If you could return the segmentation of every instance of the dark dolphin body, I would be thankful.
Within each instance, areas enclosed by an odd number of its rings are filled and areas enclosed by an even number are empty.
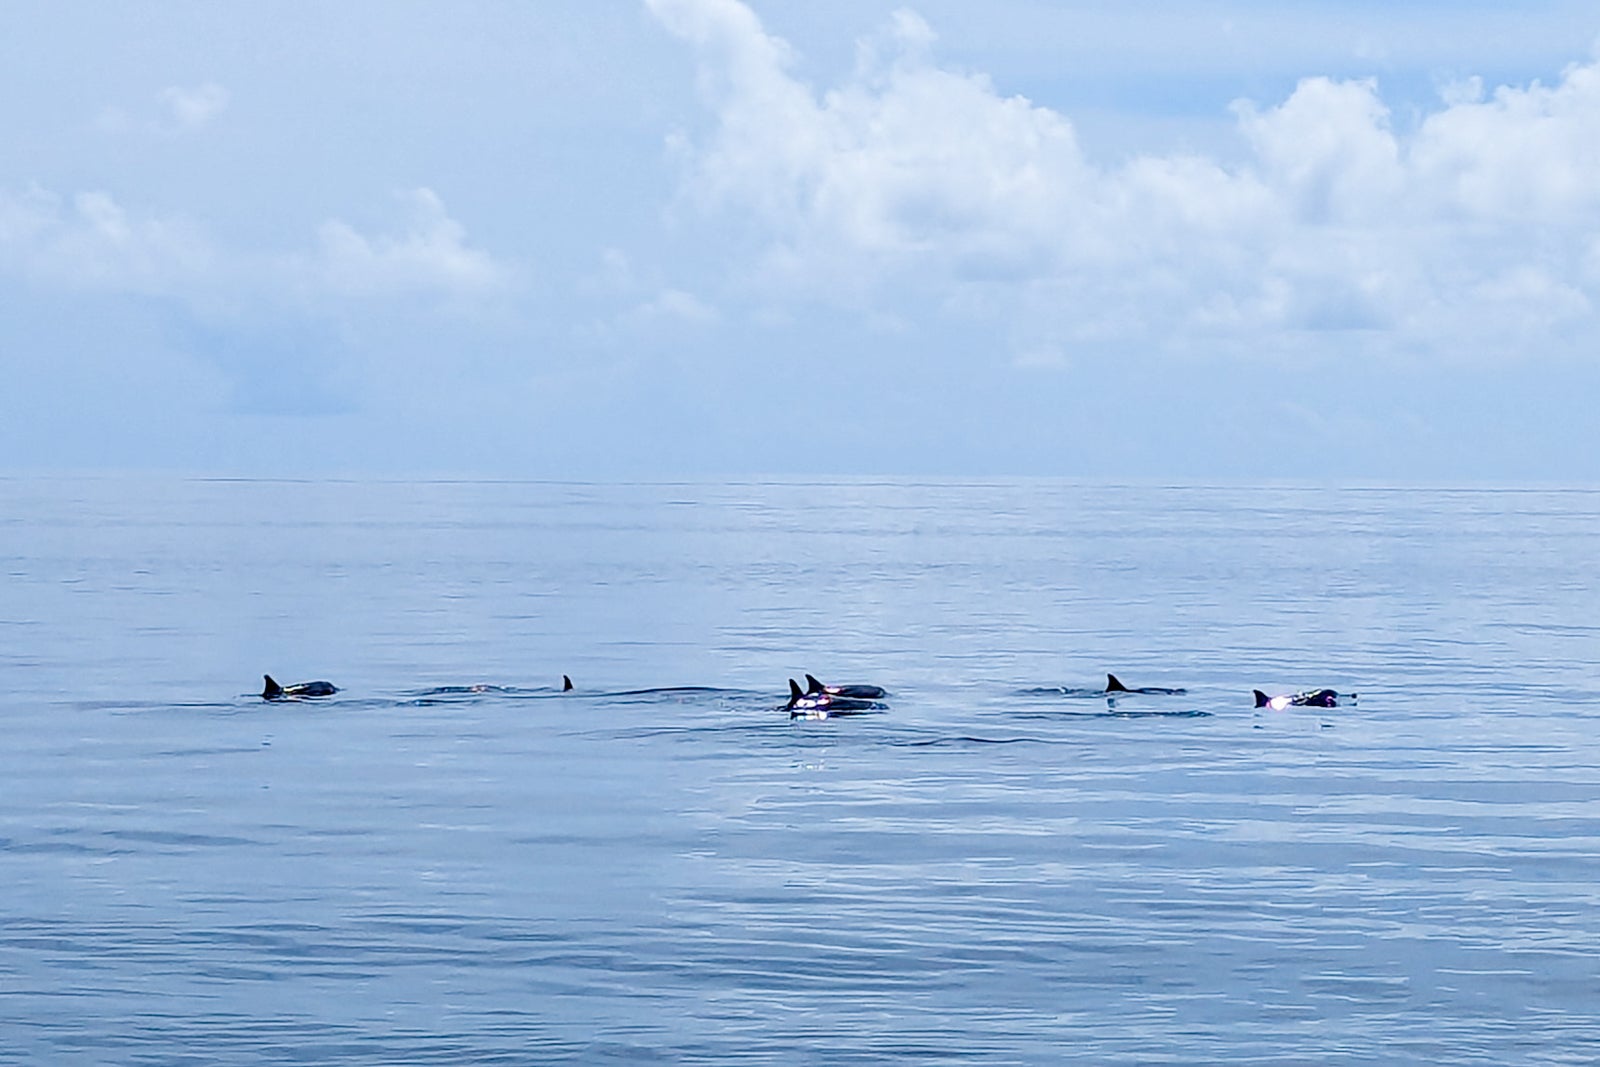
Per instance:
[[[1151,687],[1128,688],[1114,674],[1108,674],[1105,689],[1082,688],[1062,686],[1042,687],[1020,690],[1019,695],[1035,696],[1056,695],[1076,698],[1111,697],[1122,695],[1185,695],[1188,690],[1181,688]]]
[[[1183,688],[1149,687],[1128,688],[1113,674],[1107,674],[1106,695],[1128,694],[1163,695],[1185,695],[1188,691]]]
[[[858,714],[885,710],[885,705],[869,699],[833,695],[824,690],[817,692],[804,692],[793,678],[789,679],[790,697],[786,707],[792,719],[824,719],[844,715]]]
[[[452,685],[438,686],[425,690],[419,691],[418,696],[447,696],[493,694],[510,694],[520,691],[515,688],[487,683],[475,683],[470,685]]]
[[[1074,698],[1099,698],[1107,695],[1104,690],[1097,689],[1061,686],[1042,686],[1017,690],[1017,695],[1042,697],[1049,696],[1062,696]]]
[[[881,700],[889,694],[883,688],[871,685],[851,685],[831,686],[825,685],[814,676],[806,673],[807,695],[825,694],[831,696],[867,700]]]
[[[424,698],[487,695],[504,695],[509,696],[530,695],[549,695],[551,690],[546,687],[530,689],[487,683],[475,683],[470,685],[451,685],[434,687],[416,692],[412,695]],[[570,677],[563,674],[561,692],[571,691],[573,687]]]
[[[269,675],[264,675],[264,689],[261,695],[264,700],[298,699],[331,696],[338,691],[337,687],[326,681],[311,681],[282,686]]]
[[[1297,706],[1330,708],[1337,707],[1339,695],[1334,689],[1322,688],[1289,695],[1270,696],[1259,690],[1252,690],[1256,708],[1269,707],[1277,711],[1289,706]],[[1350,694],[1348,699],[1355,700],[1355,694]]]

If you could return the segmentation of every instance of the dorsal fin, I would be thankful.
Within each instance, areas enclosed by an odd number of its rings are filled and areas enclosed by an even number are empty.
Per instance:
[[[795,680],[791,678],[789,680],[790,696],[788,707],[792,708],[803,698],[804,694]]]
[[[817,678],[807,673],[805,676],[807,684],[807,693],[812,695],[824,693],[827,689]]]
[[[1253,694],[1256,708],[1266,707],[1270,702],[1271,698],[1263,692],[1258,689],[1253,691]]]
[[[573,684],[569,676],[564,674],[562,677],[563,682],[562,691],[565,692],[573,689]]]
[[[262,695],[263,699],[274,699],[283,695],[283,688],[269,675],[264,675],[264,689]]]
[[[1118,680],[1114,674],[1107,673],[1107,681],[1106,692],[1128,692],[1127,688]]]

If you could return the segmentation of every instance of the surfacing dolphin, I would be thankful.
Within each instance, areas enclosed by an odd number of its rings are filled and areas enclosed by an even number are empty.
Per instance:
[[[487,695],[526,696],[548,695],[551,691],[549,687],[539,687],[531,689],[481,682],[468,685],[452,685],[438,686],[418,691],[412,695],[425,698]],[[560,692],[570,692],[574,687],[569,676],[563,674]]]
[[[1340,695],[1334,689],[1322,688],[1292,694],[1271,696],[1259,690],[1253,690],[1254,706],[1260,708],[1267,707],[1273,710],[1281,710],[1287,707],[1296,706],[1330,708],[1337,707]],[[1347,698],[1353,702],[1356,698],[1356,694],[1351,693]]]
[[[1109,695],[1128,694],[1163,695],[1186,695],[1186,688],[1148,687],[1128,688],[1115,675],[1108,673],[1105,693]]]
[[[1102,697],[1113,698],[1120,695],[1185,695],[1188,690],[1181,688],[1153,687],[1130,688],[1126,686],[1113,674],[1108,673],[1105,689],[1082,687],[1054,686],[1030,688],[1017,691],[1019,695],[1036,696],[1058,695],[1075,698],[1095,698]]]
[[[337,687],[326,681],[314,681],[295,683],[288,686],[282,686],[269,675],[264,675],[264,689],[261,695],[264,700],[288,700],[331,696],[338,691]]]
[[[790,695],[786,708],[789,712],[791,719],[825,719],[838,716],[865,713],[885,710],[885,706],[870,699],[833,695],[825,691],[811,692],[802,691],[795,679],[789,679]]]
[[[843,685],[833,686],[825,685],[812,675],[806,673],[807,695],[824,694],[831,696],[867,700],[880,700],[888,696],[887,691],[880,687],[871,685]]]

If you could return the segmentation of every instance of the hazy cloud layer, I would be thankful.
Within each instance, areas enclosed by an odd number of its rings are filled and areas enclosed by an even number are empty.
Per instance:
[[[1600,384],[1600,66],[1575,46],[1600,30],[1592,5],[1556,0],[1509,8],[1137,0],[1130,8],[1075,2],[906,0],[685,0],[450,7],[354,0],[336,5],[128,8],[38,7],[0,45],[0,369],[12,402],[0,427],[0,467],[143,465],[263,473],[452,472],[563,478],[792,473],[1062,474],[1095,477],[1595,478],[1600,436],[1588,407]]]
[[[422,297],[459,301],[491,296],[508,285],[512,271],[469,241],[464,227],[449,215],[439,197],[426,187],[398,194],[400,222],[392,232],[364,233],[348,222],[332,218],[318,229],[310,250],[279,256],[260,249],[220,249],[193,220],[132,212],[103,191],[80,192],[68,197],[37,187],[17,192],[0,189],[0,268],[36,285],[166,296],[198,304],[224,291],[236,300],[278,307],[291,292],[320,301],[339,298]]]
[[[198,131],[212,123],[228,108],[232,96],[226,88],[214,82],[191,86],[168,86],[155,95],[153,106],[129,108],[114,104],[103,108],[97,120],[98,129],[109,134],[129,134],[156,137],[174,137]]]
[[[70,289],[166,294],[185,289],[210,271],[216,256],[203,234],[185,219],[133,214],[102,190],[79,192],[69,198],[36,187],[17,192],[0,188],[0,267],[32,284]]]
[[[743,295],[764,302],[819,298],[865,308],[913,295],[959,314],[1005,322],[1018,360],[1037,364],[1043,354],[1133,345],[1208,351],[1290,350],[1323,343],[1328,331],[1367,331],[1366,344],[1413,353],[1491,358],[1570,348],[1593,331],[1600,277],[1600,63],[1574,64],[1552,85],[1503,86],[1487,94],[1474,82],[1456,83],[1430,114],[1397,122],[1375,81],[1307,77],[1281,103],[1236,103],[1237,127],[1249,150],[1242,164],[1176,154],[1097,163],[1080,150],[1070,117],[999,90],[986,76],[940,65],[932,28],[909,10],[898,13],[882,35],[860,43],[855,71],[839,85],[818,90],[795,76],[792,51],[737,0],[646,0],[662,24],[695,47],[713,126],[679,144],[687,159],[686,193],[701,212],[740,220],[749,228],[759,283]]]
[[[511,269],[474,245],[434,192],[425,188],[399,194],[391,226],[366,231],[338,218],[324,222],[298,251],[224,247],[190,219],[133,212],[102,191],[64,197],[35,187],[19,193],[0,190],[0,285],[21,285],[43,306],[68,299],[87,322],[100,321],[107,334],[87,351],[109,365],[129,362],[128,346],[142,346],[134,362],[166,360],[169,348],[191,354],[205,372],[206,388],[228,410],[256,414],[341,415],[371,404],[405,403],[408,384],[420,406],[448,391],[450,375],[468,368],[471,354],[504,318],[503,298],[513,291]],[[49,365],[52,344],[33,354],[14,352],[8,355]],[[194,391],[171,385],[195,402]]]
[[[230,100],[230,95],[226,89],[214,82],[192,87],[171,86],[161,92],[160,98],[169,110],[172,122],[180,129],[194,129],[204,126],[226,109]]]

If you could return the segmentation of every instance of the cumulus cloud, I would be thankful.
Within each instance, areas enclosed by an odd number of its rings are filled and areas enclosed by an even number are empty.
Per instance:
[[[131,213],[104,191],[85,191],[68,199],[35,186],[19,194],[0,189],[0,267],[35,284],[75,289],[123,291],[147,294],[171,294],[205,277],[215,261],[213,249],[198,229],[184,219]]]
[[[508,271],[487,253],[468,244],[465,228],[449,215],[439,197],[431,189],[419,188],[398,195],[404,217],[399,231],[368,236],[342,220],[327,221],[318,232],[318,249],[311,263],[315,275],[329,292],[348,297],[431,295],[460,300],[488,296],[500,290],[508,280]]]
[[[1487,94],[1471,79],[1447,87],[1436,110],[1399,128],[1375,81],[1306,77],[1283,102],[1233,107],[1247,157],[1231,164],[1198,156],[1148,156],[1106,165],[1087,158],[1066,115],[1000,90],[985,76],[939,65],[934,32],[919,16],[902,10],[881,35],[860,44],[855,70],[837,86],[817,90],[796,75],[796,56],[739,0],[645,0],[663,26],[696,48],[712,127],[686,144],[685,195],[698,211],[740,222],[755,244],[756,270],[742,263],[738,276],[756,278],[762,301],[822,298],[871,308],[894,294],[946,312],[1004,320],[1017,360],[1036,365],[1037,354],[1131,345],[1256,351],[1264,344],[1287,348],[1360,330],[1374,344],[1397,350],[1489,355],[1563,345],[1595,323],[1600,232],[1600,63],[1573,64],[1552,85],[1504,86]]]
[[[1600,212],[1600,62],[1569,66],[1555,86],[1534,84],[1526,88],[1501,87],[1488,99],[1456,96],[1450,106],[1427,117],[1410,148],[1410,172],[1413,180],[1435,208],[1489,223],[1581,224],[1592,232]]]
[[[931,255],[979,273],[1014,271],[1048,251],[1037,239],[1043,227],[1058,237],[1071,227],[1073,203],[1087,174],[1070,124],[1052,112],[998,96],[985,78],[942,71],[927,59],[933,32],[917,15],[902,11],[882,39],[863,42],[852,82],[819,97],[789,74],[790,49],[764,33],[749,9],[733,0],[651,0],[651,6],[670,28],[699,45],[708,62],[702,86],[717,108],[719,130],[695,163],[693,193],[704,205],[742,208],[761,220],[778,244],[772,262],[856,281],[862,256],[875,267]]]

